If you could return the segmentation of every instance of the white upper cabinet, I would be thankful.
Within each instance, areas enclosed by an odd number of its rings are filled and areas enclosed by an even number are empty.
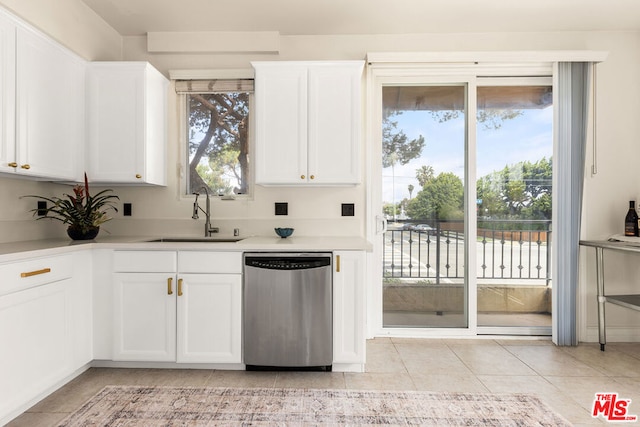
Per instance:
[[[256,106],[256,183],[266,185],[348,185],[360,183],[360,177],[361,81],[364,63],[360,61],[320,62],[254,62],[256,86],[255,92]]]
[[[8,164],[15,162],[15,65],[15,51],[16,29],[16,24],[0,12],[0,171],[13,173],[16,168]]]
[[[166,185],[167,109],[168,80],[147,62],[94,62],[89,64],[87,80],[88,126],[88,141],[87,172],[91,181],[109,183]]]
[[[2,118],[1,124],[2,138],[0,150],[0,171],[51,180],[76,180],[80,178],[83,158],[84,128],[84,89],[85,61],[48,37],[7,15],[0,13],[1,76]]]

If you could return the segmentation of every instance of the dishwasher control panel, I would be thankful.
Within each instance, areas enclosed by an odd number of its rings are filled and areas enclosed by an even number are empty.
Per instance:
[[[280,270],[300,270],[331,266],[331,257],[306,254],[299,257],[297,253],[296,256],[289,256],[285,255],[281,256],[257,256],[253,255],[249,256],[245,256],[245,266],[250,267],[254,267],[263,269]]]

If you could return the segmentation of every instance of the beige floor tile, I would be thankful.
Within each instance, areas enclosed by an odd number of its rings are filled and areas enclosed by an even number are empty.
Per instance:
[[[603,420],[591,417],[591,412],[583,407],[570,396],[560,393],[558,394],[554,394],[539,396],[550,408],[560,414],[575,426],[586,426],[601,425],[605,424]]]
[[[393,373],[345,373],[345,381],[347,389],[387,390],[415,390],[415,387],[409,374]]]
[[[475,375],[447,374],[426,374],[414,373],[411,377],[417,390],[440,392],[487,392],[489,391]]]
[[[547,376],[604,376],[601,372],[581,362],[569,354],[554,346],[511,346],[505,348],[517,357],[540,375]]]
[[[403,363],[400,355],[396,349],[395,345],[391,343],[385,344],[378,344],[367,346],[367,362],[365,366],[366,372],[391,373],[393,372],[406,373],[406,369]]]
[[[536,375],[536,372],[511,353],[501,346],[497,345],[473,345],[448,345],[459,359],[476,375]]]
[[[511,338],[497,339],[496,342],[504,347],[511,346],[555,346],[549,337],[540,338],[536,337],[532,337],[530,338]]]
[[[409,345],[421,347],[437,348],[438,347],[447,347],[446,340],[438,338],[430,338],[420,339],[412,338],[396,337],[391,338],[391,340],[394,344]]]
[[[597,344],[584,344],[574,347],[561,347],[560,349],[564,351],[580,361],[590,366],[608,376],[640,377],[640,361],[638,358],[619,350],[619,347],[609,346],[604,352],[600,350],[600,346]]]
[[[56,425],[70,414],[66,413],[36,413],[26,412],[7,424],[6,427],[51,427]]]
[[[460,374],[465,375],[472,374],[471,370],[461,361],[453,351],[448,348],[433,348],[429,349],[425,349],[419,355],[412,351],[408,353],[408,357],[403,357],[403,361],[408,373],[412,375],[415,374]],[[404,353],[400,351],[401,355]]]
[[[489,391],[496,393],[531,393],[542,396],[560,392],[561,391],[544,378],[539,376],[521,375],[478,375],[478,379],[486,386]]]
[[[277,372],[261,371],[223,371],[214,371],[207,381],[206,386],[211,387],[274,387],[277,376]]]
[[[596,393],[618,392],[621,398],[635,398],[627,393],[634,392],[613,378],[607,377],[601,377],[549,376],[544,377],[555,386],[565,395],[570,396],[581,406],[587,410],[592,409]]]
[[[622,352],[640,360],[640,343],[610,343],[605,346],[607,352],[610,349],[614,349],[618,351]]]
[[[458,392],[531,393],[537,395],[576,426],[607,425],[603,419],[591,417],[591,408],[596,392],[617,392],[623,398],[632,399],[631,413],[640,415],[640,343],[608,343],[606,352],[600,352],[597,344],[583,344],[577,347],[557,347],[547,340],[509,339],[422,339],[386,337],[368,341],[367,346],[368,359],[365,373],[309,372],[261,372],[202,370],[93,368],[41,401],[11,423],[10,427],[37,427],[54,425],[82,404],[106,385],[139,385],[233,387],[280,387],[346,389],[447,391]]]
[[[446,344],[429,343],[425,342],[426,343],[414,344],[408,343],[404,344],[400,343],[394,345],[398,353],[404,361],[413,359],[417,360],[432,359],[435,357],[450,357],[457,358],[451,350]]]
[[[342,389],[346,388],[345,378],[343,373],[329,372],[278,372],[275,383],[275,387],[280,388],[298,388],[321,389]]]

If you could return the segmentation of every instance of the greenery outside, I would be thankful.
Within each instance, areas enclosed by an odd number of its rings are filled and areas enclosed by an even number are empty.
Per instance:
[[[229,194],[247,194],[249,190],[250,175],[249,160],[249,106],[250,92],[229,92],[225,93],[201,94],[187,94],[189,129],[188,153],[189,157],[189,175],[187,193],[197,191],[204,186],[208,188],[212,194],[220,195]]]

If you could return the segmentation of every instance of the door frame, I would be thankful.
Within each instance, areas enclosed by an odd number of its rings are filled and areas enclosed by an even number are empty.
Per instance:
[[[469,276],[468,271],[476,271],[476,245],[465,245],[465,276],[467,328],[383,328],[382,261],[383,242],[380,236],[386,229],[386,222],[381,215],[382,189],[379,181],[382,171],[381,159],[382,97],[380,88],[384,85],[403,85],[467,83],[467,99],[466,112],[467,134],[465,140],[465,208],[473,205],[469,202],[476,199],[476,88],[479,80],[488,77],[548,77],[553,75],[553,62],[534,62],[523,64],[504,63],[484,64],[473,63],[445,64],[435,62],[430,64],[377,64],[367,63],[367,107],[365,136],[367,157],[366,164],[367,204],[366,227],[367,237],[374,249],[367,258],[367,288],[367,333],[369,337],[384,336],[413,337],[475,337],[481,334],[507,334],[503,328],[477,327],[477,282],[476,273]],[[468,242],[472,241],[472,236],[476,236],[477,218],[474,209],[465,209],[465,234]],[[526,328],[519,331],[514,329],[508,332],[513,335],[535,333],[536,328]]]

